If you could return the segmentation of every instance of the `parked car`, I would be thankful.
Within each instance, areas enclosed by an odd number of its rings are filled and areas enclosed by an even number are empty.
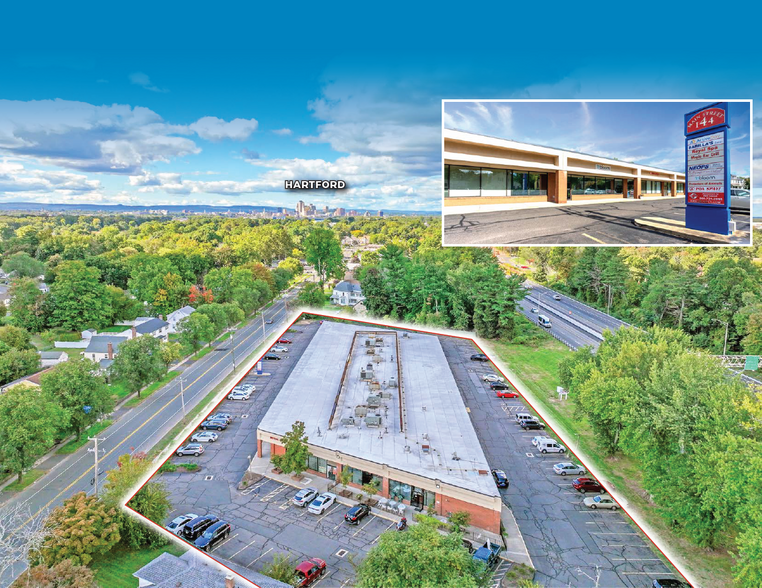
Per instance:
[[[218,521],[210,526],[194,541],[194,546],[204,551],[210,551],[213,547],[221,542],[229,536],[232,528],[230,524],[225,521]]]
[[[552,441],[553,441],[553,439],[542,435],[538,435],[538,436],[533,437],[531,441],[533,446],[537,447],[540,442],[545,440]]]
[[[213,515],[203,515],[205,516],[200,516],[186,523],[184,528],[182,537],[189,542],[193,542],[209,527],[218,521],[220,519]]]
[[[503,382],[492,382],[489,387],[493,390],[506,390],[511,389],[510,385]]]
[[[229,400],[249,400],[251,395],[248,391],[231,391],[226,398]]]
[[[493,373],[483,374],[482,378],[484,382],[492,383],[495,382],[502,382],[503,378]]]
[[[528,413],[524,412],[517,412],[515,416],[515,421],[519,424],[520,424],[525,420],[536,420],[536,418],[532,415]]]
[[[233,415],[232,415],[228,413],[215,413],[215,414],[211,416],[206,420],[224,420],[229,424],[231,423],[233,419]]]
[[[497,469],[492,469],[491,472],[496,484],[499,488],[509,488],[509,481],[504,471]]]
[[[545,430],[545,425],[537,420],[531,419],[526,419],[521,422],[521,427],[525,430]]]
[[[465,549],[467,549],[470,554],[474,554],[475,550],[471,541],[465,538],[462,538],[462,544]]]
[[[519,394],[512,389],[508,388],[504,390],[496,390],[496,396],[499,398],[518,398]]]
[[[198,456],[204,453],[204,448],[201,444],[195,443],[191,443],[177,449],[176,455],[181,456],[189,455]]]
[[[485,355],[480,353],[475,354],[471,355],[470,359],[473,361],[484,362],[488,362],[489,358]]]
[[[211,431],[205,431],[201,432],[197,432],[191,436],[190,441],[196,443],[201,443],[205,442],[210,443],[215,442],[218,438],[218,434]]]
[[[347,523],[356,525],[366,516],[370,513],[370,507],[364,504],[359,504],[349,509],[351,510],[344,514],[344,519]]]
[[[555,473],[562,476],[571,475],[582,475],[586,474],[586,470],[582,466],[569,462],[564,462],[553,465],[554,474]]]
[[[281,360],[281,357],[275,354],[271,353],[268,353],[263,356],[264,361],[265,360]]]
[[[336,500],[335,494],[326,491],[325,493],[321,494],[309,504],[308,511],[314,514],[321,514],[332,505],[333,505]]]
[[[592,509],[603,508],[607,508],[613,510],[617,510],[618,506],[616,502],[609,496],[598,495],[594,497],[588,497],[584,499],[584,505]]]
[[[278,340],[277,343],[284,344],[290,344],[294,343],[290,340],[285,338],[282,338]]]
[[[254,384],[246,383],[241,383],[234,387],[232,391],[240,391],[252,393],[256,390],[256,388]]]
[[[295,573],[297,580],[296,586],[303,588],[310,585],[325,574],[327,569],[326,562],[318,558],[312,558],[298,564],[295,569]]]
[[[280,353],[284,353],[288,352],[288,348],[283,346],[277,345],[273,347],[272,346],[271,351],[274,352]]]
[[[554,294],[553,297],[554,300],[559,301],[561,300],[561,296],[558,294]]]
[[[541,453],[545,454],[550,453],[557,453],[564,454],[566,451],[566,447],[552,439],[548,439],[546,440],[542,440],[537,443],[537,447]]]
[[[498,544],[487,540],[484,544],[473,553],[472,559],[478,562],[482,562],[488,569],[492,569],[501,561],[499,556],[503,548]]]
[[[312,487],[308,487],[298,491],[294,497],[292,498],[292,502],[297,506],[304,508],[305,507],[316,498],[319,494],[318,490]]]
[[[187,514],[181,515],[175,518],[167,524],[165,528],[174,534],[180,536],[182,535],[183,529],[186,523],[198,517],[198,515],[193,513],[189,513]]]
[[[652,583],[652,588],[690,588],[689,584],[683,581],[676,579],[654,579]]]
[[[536,314],[539,313],[539,308],[537,307],[532,307],[530,312]]]
[[[580,477],[576,478],[572,481],[572,485],[578,492],[583,493],[590,492],[605,493],[606,489],[595,480],[591,478],[587,477]]]
[[[750,212],[751,202],[751,194],[749,190],[741,189],[731,189],[730,200],[730,208],[734,210]]]
[[[205,421],[201,423],[200,428],[203,430],[207,430],[211,429],[219,431],[226,429],[228,425],[227,425],[226,421],[220,420],[214,420],[212,421]]]

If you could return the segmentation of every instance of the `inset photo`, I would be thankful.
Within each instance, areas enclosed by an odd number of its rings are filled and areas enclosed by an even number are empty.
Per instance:
[[[443,246],[589,245],[593,246],[702,245],[751,246],[752,194],[752,100],[573,101],[569,100],[442,100],[443,191]]]

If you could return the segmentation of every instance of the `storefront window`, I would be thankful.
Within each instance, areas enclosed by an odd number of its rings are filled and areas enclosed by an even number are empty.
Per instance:
[[[598,177],[596,180],[596,194],[606,194],[609,186],[609,181],[605,178]]]
[[[522,172],[517,172],[513,171],[511,175],[511,191],[512,195],[521,195],[526,189],[526,174]]]
[[[684,193],[684,183],[680,182],[677,182],[677,192],[680,193]]]
[[[390,479],[389,482],[389,494],[391,499],[399,501],[405,500],[410,501],[411,497],[412,485],[407,484]]]
[[[450,197],[480,196],[480,169],[451,165],[450,167],[448,192]]]
[[[372,473],[357,469],[350,466],[344,466],[344,468],[349,470],[352,475],[350,482],[360,486],[371,482],[375,480],[379,490],[382,486],[382,478]]]
[[[577,195],[583,193],[583,176],[568,176],[568,187],[571,195]]]
[[[596,188],[596,178],[594,177],[585,176],[583,179],[583,194],[595,194]]]
[[[491,169],[481,168],[481,196],[505,197],[507,194],[507,182],[506,178],[507,174],[506,170],[498,169]]]
[[[615,179],[614,182],[614,193],[617,194],[623,194],[623,179]]]
[[[449,197],[449,172],[450,166],[445,164],[444,169],[444,183],[445,197]]]

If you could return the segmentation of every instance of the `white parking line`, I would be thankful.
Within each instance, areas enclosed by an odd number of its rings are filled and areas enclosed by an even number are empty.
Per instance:
[[[383,533],[389,530],[397,524],[393,522],[389,525],[389,526],[371,542],[371,544],[374,544],[380,537]]]
[[[243,547],[233,554],[226,558],[227,559],[231,559],[235,557],[241,553],[241,552],[250,547],[257,541],[257,537],[249,543]]]
[[[209,550],[209,552],[213,551],[213,550],[218,548],[225,544],[234,538],[239,534],[237,533],[227,538],[215,547]]]
[[[589,532],[589,534],[594,535],[638,535],[638,533],[618,532]]]
[[[319,517],[317,520],[320,521],[337,507],[338,507],[338,503],[334,503],[332,506],[321,515]]]
[[[271,548],[269,549],[263,553],[258,557],[246,566],[247,568],[249,567],[258,561],[263,557],[273,550],[273,548]]]
[[[613,562],[614,561],[663,561],[658,558],[611,558]]]
[[[376,515],[371,514],[368,518],[368,520],[365,524],[358,528],[356,532],[352,535],[355,536],[366,527],[369,523],[373,521],[374,518],[376,518]]]

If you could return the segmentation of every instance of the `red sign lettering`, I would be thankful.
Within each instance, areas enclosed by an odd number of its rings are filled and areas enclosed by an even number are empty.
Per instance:
[[[725,124],[725,120],[726,114],[724,109],[715,107],[711,107],[698,112],[691,117],[687,124],[687,133],[692,133],[708,129]]]

